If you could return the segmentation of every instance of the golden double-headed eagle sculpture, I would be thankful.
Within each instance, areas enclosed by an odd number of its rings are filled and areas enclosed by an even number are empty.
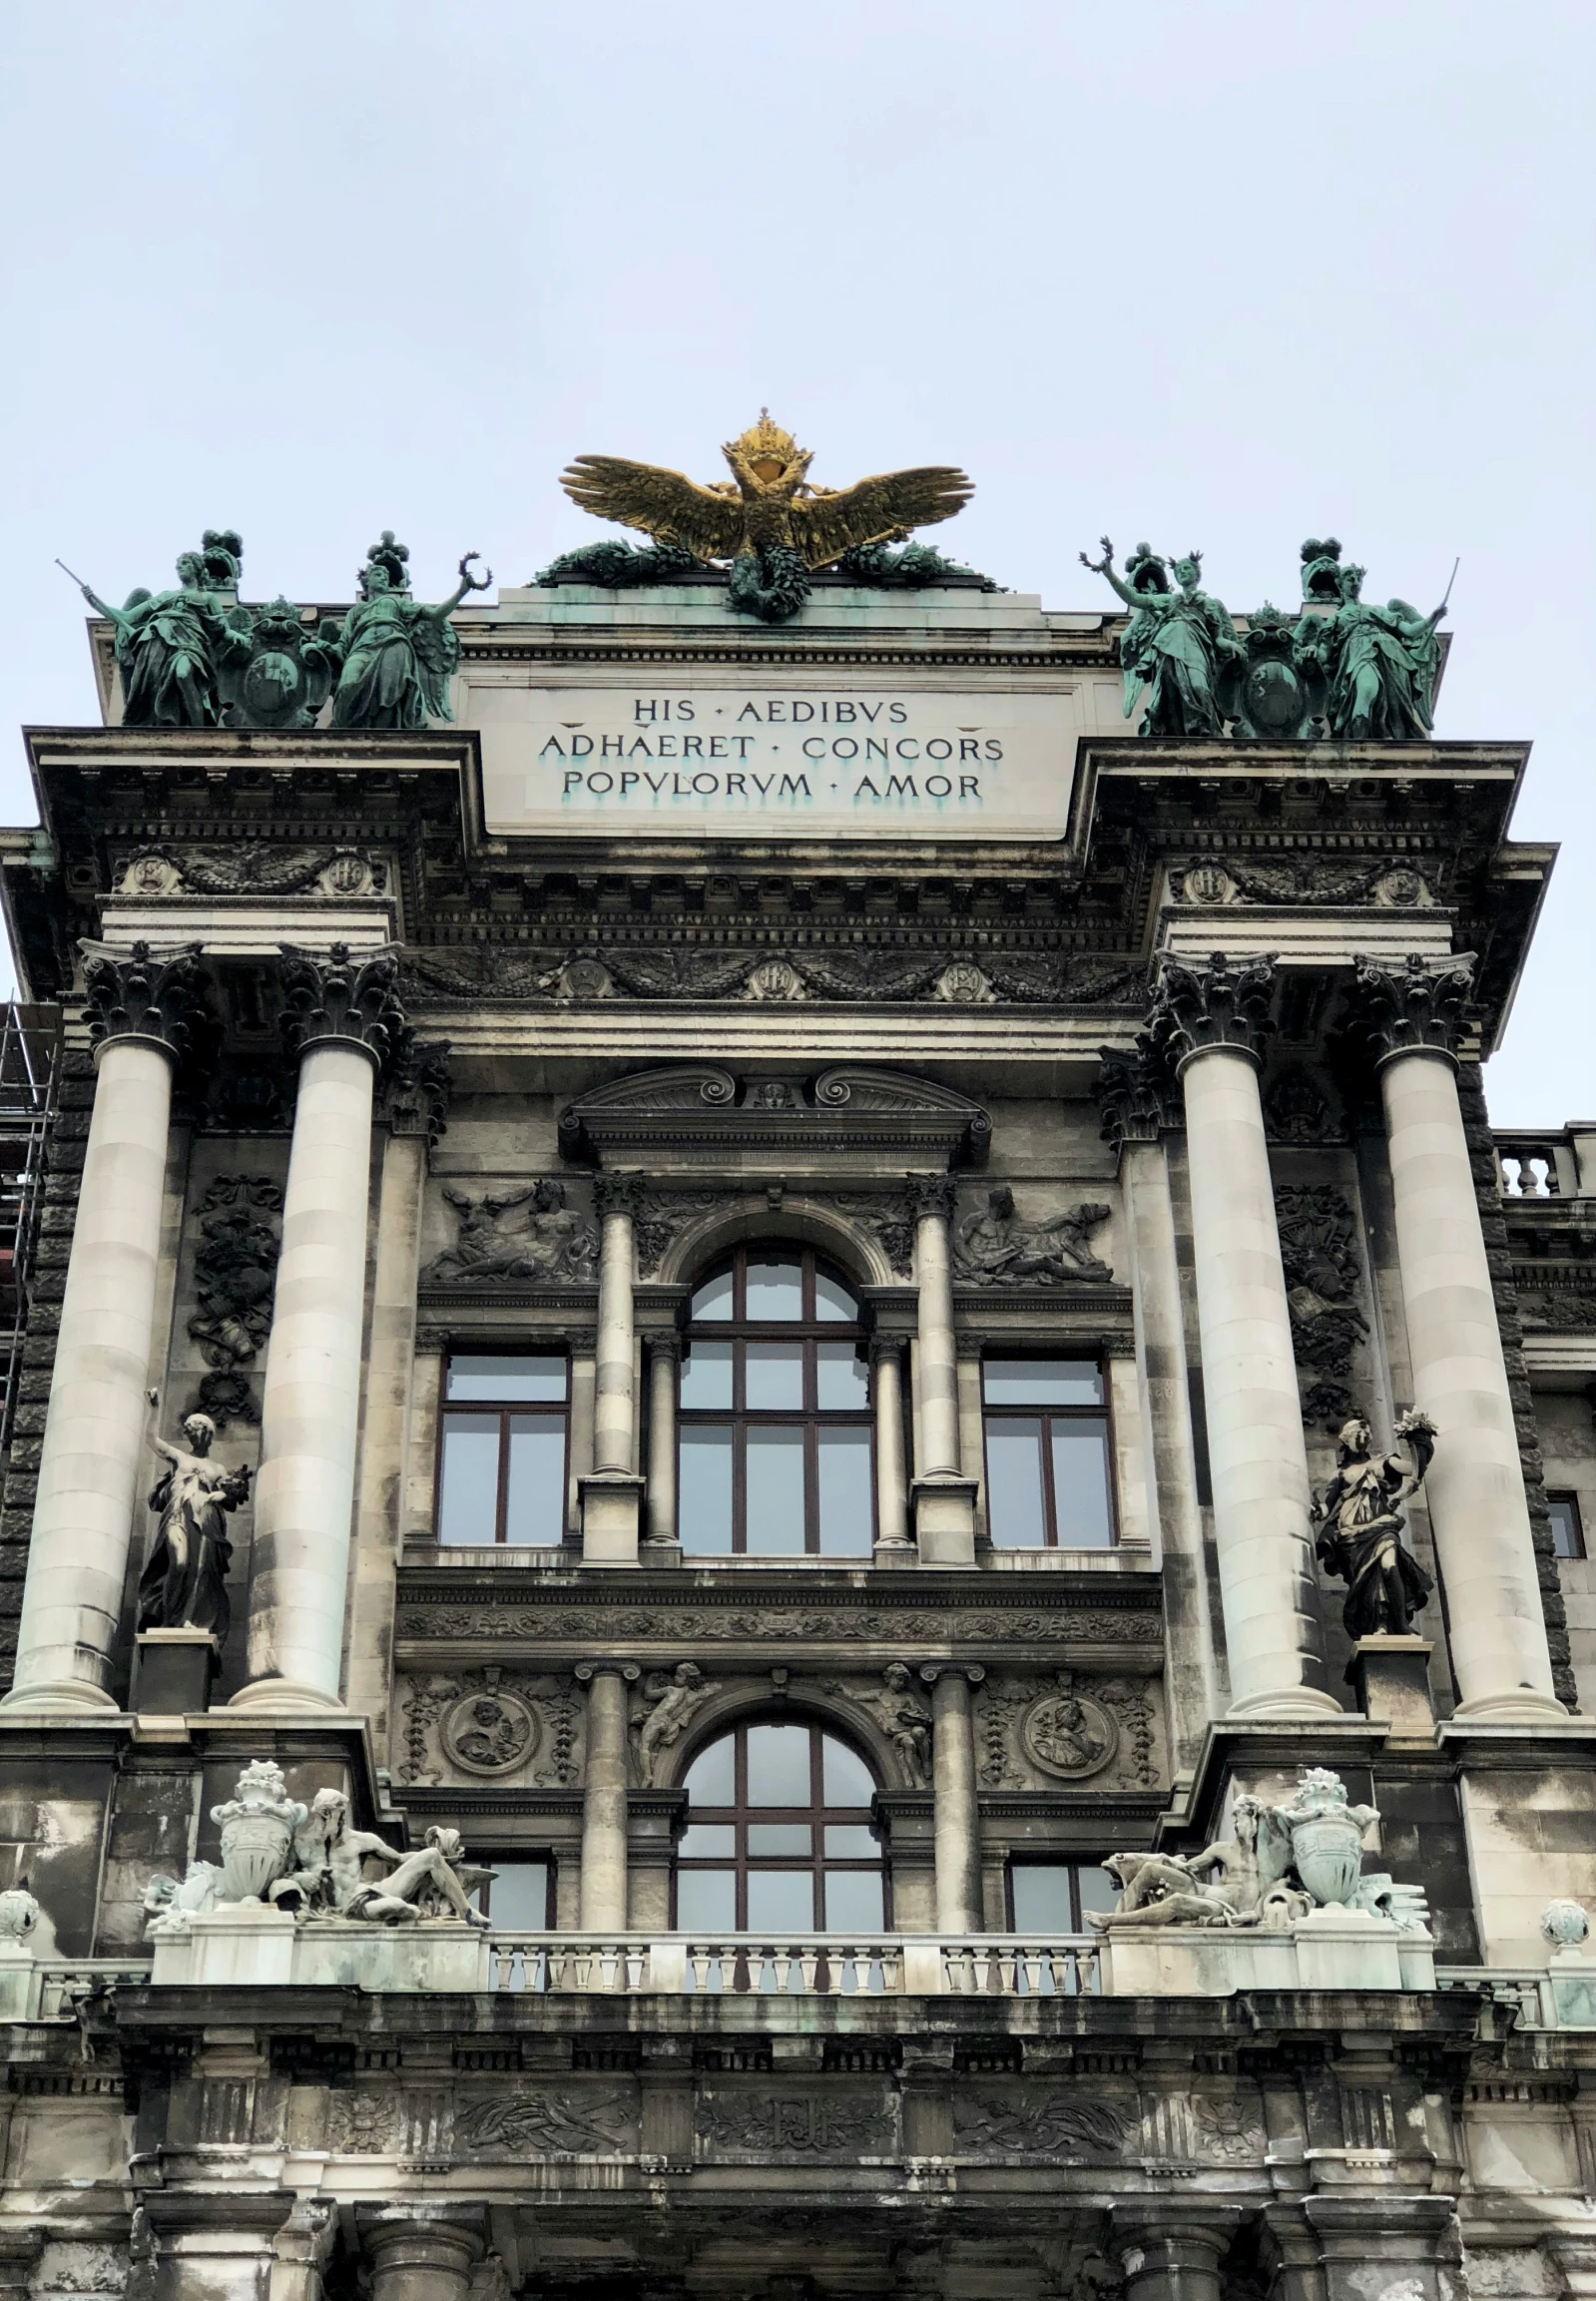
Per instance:
[[[706,563],[793,550],[808,571],[823,569],[854,548],[903,540],[914,528],[951,518],[973,494],[972,483],[956,466],[923,466],[872,476],[837,491],[811,486],[806,477],[811,456],[762,410],[759,422],[723,448],[734,479],[703,486],[677,471],[617,457],[586,455],[576,458],[561,478],[566,492],[583,510],[646,533],[658,544],[679,546]]]

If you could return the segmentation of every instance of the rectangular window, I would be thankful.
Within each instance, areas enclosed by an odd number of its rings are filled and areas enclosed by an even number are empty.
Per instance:
[[[1059,1359],[989,1358],[982,1364],[987,1527],[993,1546],[1018,1549],[1052,1547],[1099,1549],[1113,1546],[1115,1535],[1109,1426],[1102,1370],[1094,1362]]]
[[[1079,1934],[1087,1932],[1086,1913],[1112,1910],[1120,1892],[1107,1870],[1092,1864],[1017,1861],[1010,1864],[1009,1889],[1011,1930],[1018,1935]]]
[[[437,1492],[437,1541],[446,1547],[505,1543],[530,1546],[558,1546],[565,1533],[568,1427],[568,1361],[562,1353],[520,1354],[451,1354],[446,1366],[440,1429]]]
[[[494,1929],[544,1933],[553,1926],[553,1864],[546,1856],[526,1857],[518,1854],[501,1860],[488,1856],[475,1857],[481,1867],[493,1870],[493,1879],[470,1894],[471,1904],[487,1916]]]
[[[1548,1504],[1551,1520],[1555,1554],[1562,1559],[1582,1559],[1587,1555],[1579,1503],[1575,1493],[1548,1493]]]

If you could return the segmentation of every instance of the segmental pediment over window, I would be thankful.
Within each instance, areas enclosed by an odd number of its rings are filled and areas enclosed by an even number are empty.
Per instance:
[[[646,1162],[660,1156],[719,1164],[728,1154],[760,1154],[800,1164],[821,1158],[936,1169],[984,1165],[990,1141],[991,1119],[980,1106],[950,1088],[905,1072],[854,1065],[833,1066],[814,1074],[787,1068],[741,1073],[699,1062],[640,1072],[598,1087],[572,1100],[560,1117],[559,1140],[565,1158],[604,1165]]]

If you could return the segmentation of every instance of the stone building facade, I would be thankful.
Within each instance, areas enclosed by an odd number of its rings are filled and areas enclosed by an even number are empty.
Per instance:
[[[416,728],[126,725],[107,626],[93,626],[104,724],[29,731],[42,829],[3,834],[0,872],[25,997],[60,1005],[65,1026],[0,1518],[8,1681],[0,1738],[0,1990],[7,1996],[0,2273],[17,2293],[197,2301],[440,2301],[1023,2295],[1025,2301],[1424,2301],[1591,2293],[1596,2275],[1596,1979],[1577,1906],[1596,1897],[1596,1603],[1581,1528],[1596,1521],[1596,1131],[1493,1138],[1478,1067],[1502,1032],[1553,853],[1508,838],[1525,743],[1136,737],[1121,715],[1116,619],[949,580],[911,593],[825,581],[780,630],[738,621],[713,581],[514,589],[457,613],[451,719]],[[1431,1589],[1408,1632],[1349,1637],[1310,1512],[1354,1414],[1388,1449],[1415,1403],[1437,1434],[1406,1536]],[[242,1851],[329,1788],[396,1856],[441,1841],[488,1925],[323,1917],[240,1884]],[[1251,1812],[1298,1847],[1284,1902],[1239,1924],[1131,1925],[1138,1862],[1234,1844]],[[153,1488],[197,1414],[235,1486],[224,1548],[179,1555]],[[1305,1769],[1358,1814],[1363,1867],[1322,1892],[1306,1854]]]

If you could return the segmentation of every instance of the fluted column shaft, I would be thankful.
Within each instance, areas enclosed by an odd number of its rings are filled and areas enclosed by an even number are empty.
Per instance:
[[[272,1322],[266,1364],[248,1630],[249,1683],[233,1698],[236,1706],[313,1710],[339,1707],[361,1384],[374,1077],[401,1019],[394,995],[394,963],[387,951],[356,961],[339,945],[324,958],[293,950],[285,954],[284,976],[301,1052]]]
[[[1258,1075],[1274,971],[1267,961],[1234,972],[1217,956],[1203,972],[1166,962],[1154,1020],[1177,1064],[1185,1105],[1197,1296],[1216,1540],[1234,1714],[1290,1718],[1339,1713],[1340,1705],[1328,1689],[1323,1630],[1310,1543],[1310,1483]]]
[[[579,1906],[579,1925],[583,1932],[624,1932],[628,1915],[628,1688],[639,1676],[637,1665],[601,1661],[577,1664],[576,1677],[587,1684],[586,1742]]]
[[[936,1922],[940,1934],[967,1935],[983,1931],[980,1830],[971,1700],[971,1687],[985,1676],[982,1667],[926,1665],[920,1674],[931,1686],[934,1817],[933,1827]]]
[[[115,1707],[110,1688],[146,1435],[151,1331],[156,1299],[173,1074],[198,994],[198,945],[159,958],[139,944],[127,955],[87,945],[90,1034],[97,1039],[95,1095],[62,1308],[22,1606],[11,1707],[63,1709]]]

